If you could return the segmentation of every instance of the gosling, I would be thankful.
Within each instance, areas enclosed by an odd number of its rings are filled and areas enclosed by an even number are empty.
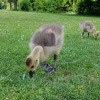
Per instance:
[[[33,77],[34,72],[37,68],[39,64],[39,62],[45,62],[43,66],[41,67],[43,68],[47,68],[46,72],[49,73],[53,72],[57,73],[56,67],[56,63],[57,57],[61,50],[63,45],[64,35],[64,26],[52,23],[48,24],[45,24],[38,29],[33,35],[30,41],[29,46],[31,51],[29,55],[27,56],[26,61],[26,67],[29,72],[29,76],[32,77]],[[47,59],[52,53],[54,56],[54,66],[52,67],[47,63]]]
[[[96,40],[98,36],[98,34],[95,28],[95,27],[91,21],[82,21],[79,25],[80,28],[82,32],[82,37],[83,39],[84,32],[88,32],[88,37],[89,39],[89,34],[90,32],[94,34],[93,35],[95,39]]]

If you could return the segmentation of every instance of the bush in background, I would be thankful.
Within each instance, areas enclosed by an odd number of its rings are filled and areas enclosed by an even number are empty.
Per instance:
[[[100,15],[100,0],[97,0],[94,6],[95,9],[94,12],[95,15]]]
[[[77,5],[76,11],[78,14],[82,14],[95,15],[100,15],[100,0],[95,1],[91,0],[85,0],[81,2],[76,3],[78,4]]]
[[[0,9],[2,9],[2,3],[0,1]]]
[[[30,0],[21,0],[19,3],[19,9],[24,11],[28,11],[31,10],[31,5]]]
[[[50,12],[54,13],[62,11],[61,10],[61,5],[63,1],[64,0],[35,0],[34,5],[35,10],[37,11]]]

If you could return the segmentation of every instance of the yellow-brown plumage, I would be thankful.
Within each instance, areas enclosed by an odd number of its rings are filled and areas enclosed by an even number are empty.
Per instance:
[[[31,71],[32,73],[35,69],[36,70],[37,67],[40,61],[41,62],[46,61],[49,56],[49,55],[53,54],[53,55],[57,55],[59,54],[63,44],[64,34],[64,26],[56,24],[46,24],[42,26],[33,34],[33,35],[29,44],[31,51],[31,53],[27,56],[26,61],[26,67],[29,72]],[[55,62],[55,67],[56,65],[56,60]],[[53,57],[55,58],[57,56]],[[33,69],[32,67],[33,65]]]

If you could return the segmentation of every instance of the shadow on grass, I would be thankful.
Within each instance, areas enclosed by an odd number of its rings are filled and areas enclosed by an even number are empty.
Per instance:
[[[73,16],[72,17],[74,16],[81,17],[100,17],[100,16],[94,15],[90,15],[82,14],[70,13],[60,13],[60,15],[67,16],[65,15],[69,16]]]

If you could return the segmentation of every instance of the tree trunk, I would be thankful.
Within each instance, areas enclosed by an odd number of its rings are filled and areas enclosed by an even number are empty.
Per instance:
[[[10,2],[10,10],[12,10],[11,0],[10,0],[9,4]]]
[[[73,0],[73,5],[75,5],[75,1],[77,0]]]
[[[17,10],[17,0],[15,0],[14,5],[14,10],[18,11]]]

